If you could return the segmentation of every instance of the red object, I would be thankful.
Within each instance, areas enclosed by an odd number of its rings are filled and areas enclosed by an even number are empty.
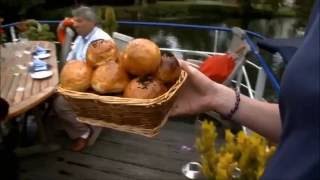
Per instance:
[[[229,54],[225,54],[227,55],[217,55],[211,56],[204,60],[204,61],[200,66],[200,71],[208,77],[213,80],[219,83],[223,83],[228,77],[234,68],[235,66],[235,60],[233,56]]]
[[[62,22],[61,21],[57,29],[57,37],[59,42],[63,44],[65,40],[66,33],[65,31],[66,27],[72,27],[74,23],[74,22],[73,18],[66,17]]]

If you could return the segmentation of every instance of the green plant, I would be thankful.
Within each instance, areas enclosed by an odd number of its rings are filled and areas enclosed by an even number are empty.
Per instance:
[[[27,20],[22,22],[17,26],[20,31],[20,36],[28,38],[30,40],[40,40],[53,41],[55,38],[55,36],[53,32],[50,32],[50,28],[48,24],[40,24],[38,21],[34,20]]]
[[[113,35],[111,34],[117,30],[118,25],[116,21],[116,17],[114,9],[111,7],[107,7],[105,8],[101,8],[99,12],[98,10],[98,15],[100,19],[102,28],[104,30],[111,35]]]
[[[203,174],[209,179],[225,180],[230,179],[252,180],[256,180],[260,178],[264,171],[265,165],[270,156],[274,153],[275,147],[269,145],[266,139],[255,133],[251,135],[246,135],[242,130],[236,134],[232,134],[230,130],[225,130],[225,143],[219,148],[214,147],[217,136],[216,128],[212,122],[204,121],[201,126],[200,134],[196,139],[196,147],[201,156],[201,161]]]

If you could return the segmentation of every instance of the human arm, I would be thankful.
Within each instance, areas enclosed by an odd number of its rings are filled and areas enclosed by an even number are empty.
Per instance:
[[[224,115],[228,114],[235,104],[235,94],[233,90],[225,86],[212,81],[196,69],[192,67],[185,61],[180,61],[182,68],[187,72],[189,76],[187,81],[170,112],[171,116],[186,114],[194,114],[213,110]],[[273,104],[251,99],[241,94],[239,108],[235,113],[232,120],[237,122],[276,142],[279,140],[281,132],[281,122],[278,104]]]
[[[71,45],[71,50],[68,54],[66,60],[67,61],[71,60],[76,59],[76,52],[77,48],[76,47],[80,42],[80,36],[78,36]]]

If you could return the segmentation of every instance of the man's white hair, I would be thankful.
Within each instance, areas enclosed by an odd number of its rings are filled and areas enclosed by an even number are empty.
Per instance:
[[[81,17],[89,21],[96,22],[97,22],[97,17],[93,9],[89,7],[85,6],[81,6],[77,8],[72,11],[72,15],[75,17]]]

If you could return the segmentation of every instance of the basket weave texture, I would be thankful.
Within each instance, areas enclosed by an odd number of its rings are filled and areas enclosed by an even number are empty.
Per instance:
[[[78,121],[96,126],[104,127],[126,132],[133,133],[149,137],[152,137],[159,133],[160,128],[165,124],[168,118],[167,115],[181,87],[187,78],[187,74],[185,71],[181,71],[181,75],[175,84],[164,94],[154,99],[142,99],[126,98],[114,96],[103,96],[92,93],[72,91],[73,90],[66,90],[59,85],[57,89],[60,94],[63,95],[66,100],[71,106],[77,116]]]

